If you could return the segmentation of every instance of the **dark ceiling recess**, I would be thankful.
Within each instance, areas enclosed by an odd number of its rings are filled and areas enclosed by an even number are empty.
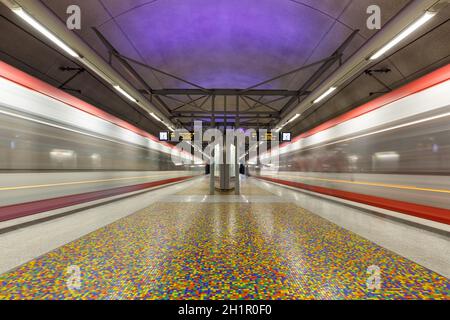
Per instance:
[[[83,69],[85,68],[77,67],[60,67],[59,69],[62,71],[73,72],[73,75],[68,78],[68,79],[58,86],[58,88],[63,90],[75,92],[81,95],[82,94],[81,90],[74,89],[66,87],[66,85],[67,85],[78,76],[87,70]]]
[[[392,71],[391,69],[387,68],[382,68],[380,69],[369,69],[364,72],[367,75],[373,78],[374,79],[386,89],[383,91],[374,92],[370,92],[369,95],[371,96],[375,94],[383,94],[392,91],[392,89],[376,75],[379,74],[388,73]]]

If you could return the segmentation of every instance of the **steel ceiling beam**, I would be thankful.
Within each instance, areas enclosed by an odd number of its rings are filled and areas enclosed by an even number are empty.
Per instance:
[[[281,117],[265,116],[243,116],[239,115],[239,118],[242,119],[258,119],[262,120],[273,119],[278,119]],[[190,119],[205,118],[210,118],[211,116],[207,115],[209,116],[189,116],[185,115],[187,116],[176,116],[171,118],[174,119]],[[222,115],[216,115],[215,117],[217,118],[232,119],[236,118],[236,116]]]
[[[186,106],[191,106],[195,108],[199,108],[199,106],[195,103],[200,100],[206,98],[206,96],[202,96],[196,99],[191,99],[188,101],[183,101],[183,100],[168,96],[164,98],[166,98],[180,103],[182,104],[178,106],[171,110],[171,112],[175,111],[182,108]]]
[[[201,106],[207,101],[209,97],[213,97],[213,104],[212,108],[214,109],[214,97],[219,95],[224,97],[225,101],[227,96],[232,96],[241,97],[251,110],[261,107],[265,107],[275,112],[272,116],[274,120],[280,119],[280,115],[277,108],[270,106],[271,102],[264,102],[260,101],[266,96],[282,97],[273,101],[278,101],[287,98],[291,98],[283,108],[284,110],[300,98],[301,96],[311,94],[307,90],[309,86],[317,80],[322,74],[339,59],[341,58],[342,54],[336,53],[328,57],[274,77],[244,89],[212,89],[206,88],[182,78],[151,66],[132,58],[122,55],[116,50],[112,46],[98,31],[94,29],[101,40],[108,47],[110,54],[118,59],[125,67],[128,72],[142,83],[149,92],[172,115],[171,120],[178,120],[177,114],[173,112],[187,106],[193,106],[198,109],[205,110],[201,107],[197,107],[196,102],[206,97]],[[130,62],[165,75],[189,85],[195,88],[181,89],[164,89],[154,90],[148,86],[143,78],[131,67]],[[320,64],[323,64],[319,69],[304,85],[301,89],[296,91],[279,89],[257,89],[258,87],[276,80]],[[183,103],[171,110],[160,97],[168,98]],[[337,51],[344,50],[347,45],[358,31],[355,31],[344,43]],[[174,97],[176,96],[184,96],[188,97],[189,101],[185,102]],[[182,116],[184,118],[192,118],[195,116],[190,114]],[[255,103],[252,107],[248,104],[247,99]],[[192,99],[192,96],[198,96],[199,94],[202,98]],[[254,113],[261,115],[261,112]],[[210,114],[214,117],[215,113]],[[257,97],[256,99],[251,97]]]
[[[203,93],[203,94],[208,93],[208,89],[205,88],[199,85],[182,78],[162,70],[156,68],[151,66],[132,58],[122,55],[120,55],[120,58],[130,62],[138,65],[142,67],[147,68],[154,71],[182,82],[194,87],[204,92]]]
[[[245,96],[244,99],[248,99],[256,103],[255,104],[251,109],[255,109],[259,107],[263,106],[276,112],[278,112],[278,110],[277,109],[273,107],[268,104],[264,103],[259,100],[252,98],[248,96]]]
[[[242,89],[242,93],[246,93],[261,86],[279,79],[299,72],[300,71],[304,70],[319,64],[329,61],[333,57],[327,57],[327,58],[316,61],[307,65],[304,65],[298,68],[282,74],[264,81],[256,84],[243,90]]]
[[[219,114],[220,115],[224,114],[224,111],[219,110],[216,110],[212,111],[187,111],[173,112],[172,115],[174,116],[193,115],[215,115]],[[228,116],[245,115],[260,115],[275,116],[279,116],[279,112],[258,111],[242,111],[238,113],[239,112],[228,111],[227,114]]]
[[[336,50],[319,68],[311,77],[307,79],[300,89],[297,91],[297,95],[291,98],[283,107],[281,111],[282,115],[284,115],[290,112],[294,103],[299,100],[302,95],[316,82],[338,61],[340,61],[346,48],[358,33],[359,29],[352,32],[346,39]]]
[[[263,123],[258,126],[257,124],[253,123],[241,123],[242,126],[246,128],[254,128],[265,129],[263,128],[269,129],[270,127],[271,126],[267,123]],[[211,127],[213,126],[211,122],[206,121],[202,121],[202,125],[204,128]],[[182,122],[183,126],[190,127],[192,128],[192,122]],[[237,123],[231,122],[230,124],[229,122],[227,127],[236,127],[237,125]],[[218,124],[216,123],[215,123],[214,126]],[[218,122],[221,123],[223,122]]]
[[[208,89],[208,94],[212,95],[231,96],[290,96],[294,96],[298,94],[298,91],[288,90],[280,90],[276,89],[272,90],[268,89],[259,89],[245,91],[238,89]],[[205,95],[205,91],[198,89],[161,89],[159,90],[153,90],[151,94],[158,96],[165,96],[188,95]]]
[[[119,62],[124,68],[129,75],[140,83],[150,94],[153,90],[137,71],[124,59],[122,57],[119,52],[106,38],[96,27],[91,27],[99,39],[107,49],[111,56],[116,57]],[[168,107],[159,97],[155,97],[155,101],[156,99],[163,108],[159,110],[167,116],[171,115]]]

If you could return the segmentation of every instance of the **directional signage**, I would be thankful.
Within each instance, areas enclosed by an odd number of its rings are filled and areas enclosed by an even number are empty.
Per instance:
[[[160,132],[159,133],[159,140],[162,141],[169,141],[169,132],[167,131],[162,131]]]
[[[193,141],[194,139],[194,133],[190,132],[178,132],[177,134],[173,133],[172,132],[170,137],[172,142],[187,141]],[[175,138],[178,137],[178,139]]]
[[[291,142],[291,136],[292,138],[291,132],[282,132],[281,135],[281,141],[284,142]]]

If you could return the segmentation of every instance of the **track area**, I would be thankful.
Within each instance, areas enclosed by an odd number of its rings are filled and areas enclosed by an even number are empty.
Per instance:
[[[192,173],[185,171],[176,171],[160,172],[156,171],[136,172],[76,172],[54,173],[20,173],[0,174],[0,179],[3,183],[0,187],[0,202],[3,206],[28,202],[52,198],[104,190],[121,187],[136,185],[150,182],[161,181],[181,177],[191,177]]]
[[[422,204],[441,208],[450,209],[450,198],[449,176],[418,175],[372,174],[336,173],[291,172],[281,172],[279,173],[269,173],[263,176],[270,178],[302,183],[309,185],[353,192],[369,195],[373,195],[388,199],[392,199]]]

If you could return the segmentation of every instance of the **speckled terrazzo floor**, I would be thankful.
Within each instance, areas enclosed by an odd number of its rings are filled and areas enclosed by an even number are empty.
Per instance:
[[[380,247],[292,204],[275,203],[263,204],[232,203],[156,203],[146,209],[124,218],[26,264],[0,277],[0,299],[367,299],[449,299],[450,280]],[[367,267],[377,265],[381,270],[381,290],[369,290],[366,285],[368,276]],[[77,290],[69,290],[66,284],[70,276],[66,269],[72,265],[79,266],[81,273],[81,287]]]
[[[243,183],[241,186],[241,194],[248,196],[255,196],[253,195],[262,196],[273,196],[274,194],[249,183]],[[199,184],[191,188],[184,190],[175,194],[179,195],[209,195],[209,184],[205,183],[199,183]],[[216,195],[234,195],[235,193],[234,189],[229,191],[216,191]]]

